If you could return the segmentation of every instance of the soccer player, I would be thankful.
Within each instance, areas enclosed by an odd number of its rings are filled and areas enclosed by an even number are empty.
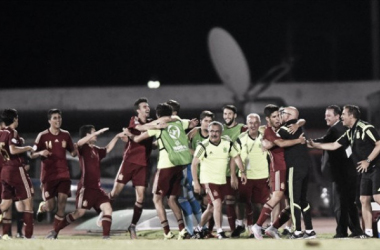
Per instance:
[[[178,200],[181,208],[183,212],[187,231],[192,237],[194,235],[193,222],[193,214],[199,224],[201,219],[202,214],[202,210],[198,200],[194,196],[193,188],[192,183],[193,181],[191,173],[191,163],[183,171],[184,177],[182,183],[182,193]],[[200,115],[200,126],[192,129],[187,135],[190,142],[190,150],[193,155],[195,148],[199,143],[208,138],[208,127],[209,123],[213,121],[215,115],[210,111],[204,110]],[[207,201],[206,204],[207,207]]]
[[[257,208],[261,208],[263,204],[267,201],[270,194],[268,183],[269,174],[267,156],[268,155],[266,150],[262,148],[261,142],[263,138],[263,134],[259,132],[259,129],[261,124],[261,120],[259,115],[255,113],[252,113],[248,115],[246,120],[248,129],[246,132],[241,133],[235,142],[235,145],[243,162],[246,172],[247,181],[246,185],[242,185],[241,181],[239,184],[239,196],[240,202],[245,204],[247,224],[248,228],[251,228],[253,224],[253,216],[252,201],[256,204],[258,204]],[[236,176],[231,170],[231,179],[237,189],[237,183]],[[238,176],[242,176],[240,172]]]
[[[373,198],[376,203],[380,204],[380,136],[374,126],[360,119],[360,115],[361,115],[359,107],[354,105],[344,105],[341,117],[343,125],[349,128],[339,139],[334,142],[328,143],[315,143],[311,141],[308,141],[309,147],[312,147],[325,150],[335,150],[341,147],[345,148],[348,157],[352,156],[354,161],[357,165],[357,171],[361,173],[360,196],[360,200],[362,207],[362,214],[364,222],[364,234],[356,237],[361,238],[373,237],[371,199]]]
[[[227,163],[228,166],[226,170],[227,181],[224,186],[225,192],[226,211],[229,224],[232,232],[231,237],[239,237],[241,233],[245,232],[245,228],[240,211],[237,206],[235,211],[235,204],[238,193],[231,185],[231,170],[230,166],[234,166],[234,161],[231,161],[231,165]],[[222,107],[223,113],[223,118],[225,123],[223,125],[223,136],[228,136],[233,143],[241,133],[247,130],[247,128],[244,123],[239,123],[236,121],[237,117],[237,108],[233,105],[226,105]]]
[[[74,212],[67,214],[63,220],[59,224],[54,226],[54,230],[50,231],[46,238],[51,239],[56,239],[60,231],[74,221],[83,216],[86,211],[92,208],[103,212],[102,222],[103,232],[103,239],[110,239],[110,230],[112,222],[112,209],[109,197],[101,187],[100,180],[100,162],[114,147],[119,138],[124,137],[124,132],[118,133],[109,143],[106,147],[99,147],[95,145],[98,135],[108,130],[108,128],[104,128],[100,130],[96,131],[94,125],[85,125],[80,128],[79,133],[80,139],[77,144],[78,146],[78,153],[81,170],[81,177],[78,184],[76,200],[76,209]]]
[[[57,203],[57,210],[54,220],[54,225],[59,224],[64,219],[65,209],[67,199],[71,194],[70,186],[71,186],[70,174],[66,157],[66,150],[73,156],[76,156],[76,152],[69,132],[65,130],[61,129],[62,121],[62,114],[60,110],[56,109],[52,109],[48,111],[48,120],[50,127],[37,135],[34,147],[36,152],[32,153],[31,158],[41,157],[41,181],[43,201],[40,204],[36,216],[39,222],[43,220],[43,216],[45,212],[52,211]],[[55,200],[57,197],[57,202]]]
[[[23,218],[25,226],[25,238],[31,238],[33,234],[33,188],[29,177],[26,172],[24,158],[22,154],[29,151],[33,151],[32,146],[22,146],[22,141],[16,129],[19,125],[18,112],[14,109],[5,109],[0,117],[7,127],[3,130],[0,130],[0,152],[3,163],[1,181],[2,179],[2,200],[0,206],[0,218],[2,216],[3,224],[7,224],[2,239],[9,239],[7,234],[9,232],[12,214],[8,209],[11,207],[13,200],[19,200],[23,203],[24,211]]]
[[[218,239],[223,239],[228,238],[222,228],[222,201],[224,197],[224,191],[223,187],[226,183],[226,175],[225,175],[228,163],[231,157],[235,161],[238,166],[242,176],[241,179],[243,185],[247,184],[246,173],[242,161],[236,148],[228,137],[221,136],[223,131],[223,125],[218,122],[214,121],[209,124],[209,139],[205,140],[197,146],[192,163],[192,175],[194,182],[194,193],[200,193],[202,184],[205,190],[209,200],[209,203],[206,211],[202,214],[201,223],[196,227],[196,233],[201,239],[203,235],[203,227],[209,219],[211,214],[213,214],[214,219],[217,230],[217,235]],[[198,180],[198,167],[200,164],[200,177]]]
[[[149,180],[149,168],[150,163],[149,159],[151,154],[153,139],[154,138],[150,137],[137,143],[127,138],[123,140],[126,142],[122,163],[116,176],[113,188],[110,194],[109,194],[111,201],[115,200],[126,184],[131,180],[135,189],[136,201],[134,205],[132,220],[128,229],[131,239],[137,239],[136,226],[141,216],[143,209],[144,194]],[[146,124],[151,121],[150,116],[150,109],[148,99],[143,97],[135,100],[134,107],[138,116],[131,117],[128,128],[134,135],[139,135],[153,126]]]
[[[264,112],[265,118],[266,116],[267,126],[264,132],[264,138],[263,145],[267,141],[271,142],[273,147],[269,148],[270,164],[270,184],[272,195],[270,199],[265,204],[255,225],[250,228],[252,233],[256,239],[262,239],[262,226],[266,220],[271,214],[274,207],[283,199],[286,188],[286,166],[283,147],[293,145],[297,143],[305,143],[305,139],[301,136],[301,138],[293,140],[283,140],[276,132],[281,126],[279,115],[279,107],[275,105],[270,104],[265,107]]]
[[[174,235],[170,230],[164,205],[163,200],[165,196],[168,198],[168,204],[177,219],[180,233],[179,234],[178,239],[184,239],[188,234],[183,221],[181,210],[177,203],[177,199],[180,193],[180,184],[182,177],[182,171],[191,161],[191,154],[188,148],[188,142],[187,137],[184,131],[189,127],[189,120],[179,120],[174,122],[168,122],[166,128],[160,129],[150,129],[140,135],[134,135],[128,130],[124,130],[129,139],[138,143],[139,142],[153,136],[158,140],[159,156],[157,166],[157,170],[153,185],[153,201],[159,218],[164,231],[164,239],[170,239],[174,237]],[[157,104],[156,111],[156,115],[158,118],[163,117],[170,118],[172,114],[172,107],[166,103]]]

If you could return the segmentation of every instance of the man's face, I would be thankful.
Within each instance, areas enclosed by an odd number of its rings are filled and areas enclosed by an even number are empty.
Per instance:
[[[56,113],[52,114],[50,119],[49,122],[49,123],[52,128],[59,129],[61,127],[62,123],[62,118],[60,114]]]
[[[150,108],[148,103],[144,102],[143,102],[139,104],[139,109],[137,110],[138,116],[147,117],[151,116],[150,115]]]
[[[96,135],[94,136],[90,139],[89,143],[95,143],[97,140],[97,136]],[[91,135],[93,132],[94,134],[96,130],[93,128],[91,130]],[[88,132],[87,135],[89,135]]]
[[[289,121],[290,115],[291,115],[288,110],[289,109],[284,108],[286,109],[283,109],[280,113],[280,121],[281,123],[285,123],[285,122]]]
[[[332,126],[338,121],[339,121],[340,116],[338,114],[336,115],[334,114],[334,110],[332,109],[326,109],[325,114],[325,116],[326,124],[331,127]]]
[[[270,115],[269,120],[267,117],[267,121],[268,121],[270,126],[275,128],[275,129],[279,128],[281,124],[280,120],[279,113],[280,112],[276,111],[274,112]]]
[[[342,113],[341,118],[343,125],[347,127],[351,127],[353,118],[353,115],[349,113],[348,109],[344,108]]]
[[[212,125],[211,127],[210,125],[209,132],[209,139],[212,143],[216,144],[220,142],[221,138],[221,134],[222,132],[220,126],[216,125]]]
[[[223,118],[225,122],[226,125],[229,126],[233,124],[237,116],[232,110],[226,108],[226,109],[223,110]]]
[[[254,116],[249,116],[247,120],[247,124],[249,131],[250,134],[255,133],[257,133],[259,128],[261,124],[260,119],[259,121],[258,117]]]
[[[212,118],[207,116],[206,116],[200,121],[201,129],[204,130],[208,130],[208,127],[211,122],[212,122]]]

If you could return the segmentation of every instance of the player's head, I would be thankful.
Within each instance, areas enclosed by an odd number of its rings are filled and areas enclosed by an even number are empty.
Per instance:
[[[179,113],[180,109],[180,105],[178,101],[174,100],[168,100],[166,103],[172,107],[173,111],[173,115],[177,115]]]
[[[267,122],[270,127],[279,128],[281,124],[280,122],[279,111],[279,107],[276,105],[272,104],[268,104],[264,109],[264,113]]]
[[[210,123],[208,127],[209,136],[209,140],[213,143],[215,144],[217,143],[221,140],[221,136],[224,128],[223,129],[223,125],[220,122],[216,121],[214,121]]]
[[[58,109],[50,109],[48,112],[48,121],[50,125],[51,128],[59,129],[61,127],[62,123],[62,112]]]
[[[286,122],[294,119],[298,119],[299,114],[298,109],[292,106],[287,106],[289,107],[284,107],[282,111],[280,111],[281,120],[282,122]]]
[[[345,105],[343,108],[342,114],[341,117],[343,125],[351,128],[354,124],[355,124],[356,120],[360,119],[361,114],[360,111],[359,107],[355,105]]]
[[[140,97],[142,98],[137,99],[134,104],[134,107],[136,111],[138,116],[140,116],[149,117],[150,113],[150,108],[148,103],[148,99],[144,97]]]
[[[169,104],[165,103],[161,103],[157,105],[156,110],[156,115],[159,119],[159,117],[167,116],[171,116],[173,112],[172,108]]]
[[[79,137],[82,138],[83,138],[89,134],[94,133],[95,131],[95,127],[92,125],[84,125],[80,127],[79,132]],[[90,142],[95,142],[97,140],[96,136],[95,136],[91,138]]]
[[[230,126],[234,124],[237,117],[237,108],[233,105],[226,105],[222,107],[223,114],[223,118],[227,126]]]
[[[261,124],[261,120],[260,116],[256,113],[252,113],[247,116],[246,121],[247,126],[250,133],[257,133],[259,128]]]
[[[214,115],[211,111],[205,110],[200,114],[200,121],[201,129],[204,130],[208,130],[208,125],[213,121],[215,116]]]
[[[339,106],[335,105],[331,105],[327,107],[325,113],[325,119],[328,126],[333,126],[336,122],[340,120],[341,110]]]
[[[16,109],[6,109],[2,112],[1,119],[4,122],[5,126],[8,126],[14,123],[15,123],[15,127],[19,126],[18,125],[18,113]]]

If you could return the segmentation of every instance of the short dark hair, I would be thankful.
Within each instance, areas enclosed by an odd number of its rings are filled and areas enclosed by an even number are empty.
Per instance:
[[[18,113],[16,109],[5,109],[2,113],[1,118],[3,122],[4,122],[6,126],[8,126],[13,123],[15,118],[18,118]]]
[[[53,114],[57,114],[62,115],[62,112],[58,109],[50,109],[48,112],[48,120],[50,120]]]
[[[202,120],[206,117],[210,117],[213,121],[215,117],[214,113],[210,112],[212,111],[204,110],[200,115],[200,120]]]
[[[225,110],[223,109],[228,109],[234,112],[234,114],[237,114],[237,108],[233,105],[224,105],[222,109],[223,112]]]
[[[148,103],[148,99],[146,97],[142,97],[138,99],[137,99],[134,104],[135,111],[136,110],[140,108],[139,106],[140,104],[146,102],[144,103]]]
[[[329,105],[326,109],[326,110],[328,109],[333,110],[335,116],[338,115],[340,116],[341,114],[341,108],[339,106],[335,105]]]
[[[269,104],[265,106],[264,111],[264,115],[269,118],[271,115],[273,113],[277,111],[279,111],[279,107],[277,105],[271,104]]]
[[[180,105],[178,101],[174,100],[168,100],[166,103],[172,107],[172,110],[178,113],[179,113],[180,107]]]
[[[345,105],[343,108],[348,110],[348,113],[353,115],[354,118],[359,119],[360,119],[361,113],[359,107],[355,105],[353,105],[347,104],[349,105]]]
[[[86,136],[88,132],[90,134],[92,129],[94,129],[96,128],[92,125],[84,125],[80,127],[79,132],[79,137],[82,138]]]
[[[172,106],[166,103],[161,103],[157,105],[156,110],[156,115],[159,117],[167,116],[171,116],[173,111],[173,110]]]

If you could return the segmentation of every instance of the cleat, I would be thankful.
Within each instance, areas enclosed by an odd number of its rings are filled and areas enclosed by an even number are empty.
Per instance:
[[[303,237],[305,239],[313,239],[317,238],[317,236],[315,232],[316,231],[309,232],[311,233],[306,233],[306,232],[305,230]]]
[[[367,239],[372,238],[372,237],[364,233],[365,234],[361,234],[354,237],[352,238],[363,239]]]
[[[42,207],[47,203],[45,201],[41,201],[43,202],[40,202],[36,215],[36,219],[39,223],[40,222],[44,219],[44,211],[42,211]]]
[[[252,226],[251,229],[252,233],[257,240],[262,240],[263,238],[261,230],[261,227],[256,224]]]
[[[200,231],[196,228],[195,227],[193,238],[196,239],[203,239],[204,237],[203,231],[204,230]]]
[[[291,234],[289,238],[290,239],[304,239],[304,234],[302,231],[300,234],[296,235],[295,232]]]
[[[210,239],[217,238],[217,236],[211,233],[213,232],[209,231],[209,229],[204,229],[203,234],[204,237],[202,238],[206,239]]]
[[[58,233],[53,230],[51,230],[47,236],[46,235],[45,239],[51,239],[52,240],[57,239]]]
[[[12,239],[8,234],[4,234],[1,239],[4,240],[12,240]]]
[[[285,228],[284,228],[281,234],[283,236],[287,236],[291,234],[291,229],[287,227]]]
[[[102,227],[102,224],[103,212],[100,212],[97,218],[96,224],[98,227]],[[129,228],[128,229],[129,231]]]
[[[136,227],[131,225],[128,227],[128,231],[130,234],[130,238],[133,239],[137,239]]]
[[[105,240],[110,240],[112,238],[109,236],[103,236],[102,239]]]
[[[175,237],[175,235],[170,231],[169,230],[168,234],[165,234],[164,232],[164,240],[169,240]]]
[[[230,238],[225,235],[225,232],[222,231],[222,232],[217,233],[217,238],[220,239],[225,239]]]
[[[186,238],[189,234],[186,228],[184,228],[179,232],[178,239],[179,240],[181,240],[186,239]]]
[[[270,237],[276,239],[281,239],[281,238],[279,234],[278,229],[277,229],[272,226],[269,227],[265,230],[265,234]]]
[[[25,238],[25,236],[21,233],[17,233],[16,238]]]
[[[245,232],[245,226],[237,226],[233,232],[232,231],[231,238],[238,238],[241,236],[239,235]]]

